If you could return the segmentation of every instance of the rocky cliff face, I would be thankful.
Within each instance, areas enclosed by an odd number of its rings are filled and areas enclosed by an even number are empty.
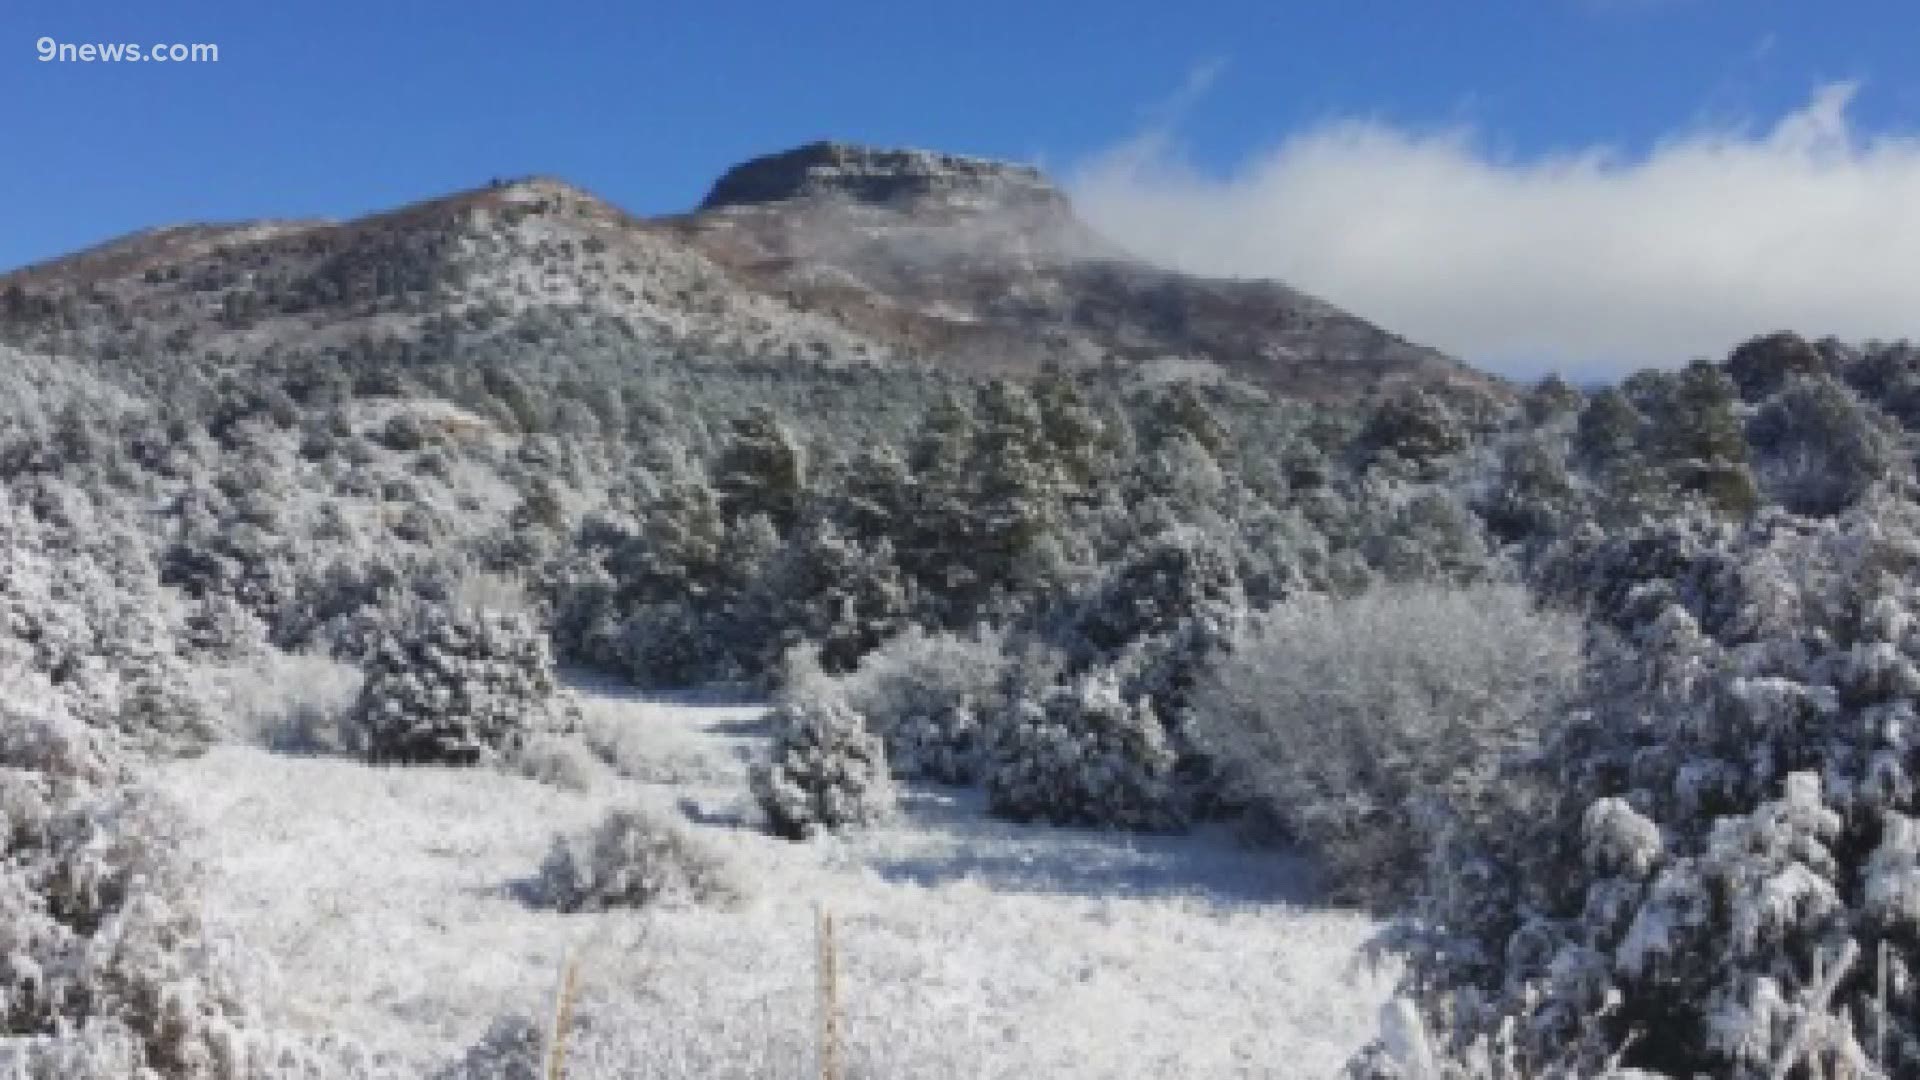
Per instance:
[[[1502,392],[1498,382],[1280,283],[1206,279],[1167,271],[1138,260],[1098,235],[1076,216],[1068,198],[1036,169],[949,154],[819,143],[744,163],[724,174],[697,212],[673,223],[688,244],[758,288],[788,296],[805,309],[825,312],[902,354],[975,370],[1018,373],[1052,362],[1195,363],[1290,396],[1349,399],[1411,382]]]
[[[812,198],[836,198],[908,209],[932,202],[954,207],[1003,210],[1039,209],[1067,213],[1067,200],[1036,168],[965,156],[918,150],[878,149],[833,142],[820,142],[747,161],[725,172],[699,207],[702,212],[734,206],[753,206]]]
[[[143,233],[0,278],[0,317],[49,350],[213,350],[240,357],[292,343],[309,346],[368,338],[430,338],[439,321],[458,318],[471,326],[546,307],[619,321],[635,341],[684,352],[857,363],[919,363],[1016,376],[1054,363],[1172,364],[1215,372],[1285,395],[1320,399],[1361,397],[1407,383],[1503,394],[1501,383],[1279,283],[1202,279],[1153,267],[1112,246],[1077,218],[1068,199],[1033,168],[950,154],[817,143],[743,163],[725,172],[696,212],[663,219],[638,219],[578,188],[544,177],[503,183],[348,222],[291,222],[179,227]]]

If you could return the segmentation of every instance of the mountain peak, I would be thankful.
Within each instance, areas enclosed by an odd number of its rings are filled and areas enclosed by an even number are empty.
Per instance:
[[[1066,198],[1035,167],[990,159],[916,149],[879,148],[839,142],[821,141],[743,162],[723,173],[699,208],[703,211],[821,197],[837,197],[861,203],[895,205],[935,202],[951,207],[1006,208],[1066,210]]]
[[[956,154],[822,142],[747,161],[721,176],[699,212],[652,219],[636,217],[580,187],[551,176],[520,176],[344,222],[257,222],[154,230],[0,277],[0,293],[17,288],[20,308],[58,312],[62,305],[100,305],[107,313],[93,323],[94,347],[135,350],[162,339],[170,349],[239,355],[268,346],[335,347],[377,335],[408,342],[440,333],[448,316],[487,333],[505,317],[565,313],[617,320],[633,340],[694,355],[815,358],[829,361],[931,363],[972,373],[1020,376],[1054,363],[1200,364],[1290,396],[1323,400],[1352,399],[1395,385],[1467,385],[1502,392],[1493,380],[1280,283],[1205,279],[1154,267],[1115,247],[1077,218],[1064,195],[1033,167]],[[135,325],[141,338],[112,338]]]

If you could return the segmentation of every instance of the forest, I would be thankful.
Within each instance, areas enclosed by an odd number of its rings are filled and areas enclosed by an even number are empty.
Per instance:
[[[193,869],[174,856],[172,811],[140,781],[145,766],[235,740],[392,766],[465,766],[556,779],[616,752],[567,689],[581,671],[650,693],[769,705],[770,749],[750,772],[757,828],[800,843],[885,822],[915,786],[975,790],[996,819],[1160,836],[1226,824],[1250,846],[1311,857],[1329,902],[1379,917],[1378,953],[1396,962],[1404,1022],[1349,1062],[1350,1077],[1895,1076],[1920,1073],[1919,532],[1911,434],[1920,423],[1920,348],[1767,334],[1729,353],[1601,386],[1404,387],[1358,402],[1295,401],[1198,366],[1150,373],[1117,360],[1008,381],[917,365],[662,347],[618,320],[557,308],[432,316],[422,333],[210,353],[125,330],[103,298],[15,290],[0,305],[0,1034],[0,1063],[20,1077],[348,1075],[332,1048],[262,1029],[197,923]],[[736,887],[675,824],[629,813],[543,870],[554,906],[643,906],[668,892],[720,904]],[[443,287],[396,274],[368,295]]]

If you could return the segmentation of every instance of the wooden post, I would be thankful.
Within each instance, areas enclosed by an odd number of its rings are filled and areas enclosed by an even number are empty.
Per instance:
[[[578,954],[570,951],[564,960],[560,983],[557,991],[551,1030],[549,1034],[546,1065],[544,1074],[545,1080],[563,1080],[565,1073],[565,1051],[577,989]]]
[[[1885,1041],[1888,989],[1889,943],[1883,938],[1877,947],[1877,1006],[1875,1020],[1875,1065],[1886,1074]]]
[[[842,1055],[836,945],[834,938],[832,916],[822,905],[817,910],[819,1045],[819,1080],[842,1080]]]

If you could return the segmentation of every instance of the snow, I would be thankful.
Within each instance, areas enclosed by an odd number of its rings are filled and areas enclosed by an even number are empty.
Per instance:
[[[584,791],[566,791],[487,769],[387,768],[231,746],[158,768],[158,781],[198,821],[208,921],[264,951],[277,971],[262,1010],[287,1029],[346,1034],[424,1069],[462,1054],[501,1016],[518,1013],[544,1025],[564,958],[579,957],[580,997],[569,1051],[569,1076],[801,1076],[814,1067],[816,904],[834,916],[849,1076],[1193,1077],[1330,1075],[1375,1032],[1393,973],[1366,967],[1358,948],[1378,928],[1363,915],[1313,908],[1303,865],[1213,833],[1164,838],[990,821],[976,796],[915,790],[890,826],[795,844],[766,835],[747,821],[746,762],[765,742],[761,708],[650,702],[584,689],[587,718],[611,737],[620,767]],[[563,915],[533,907],[522,898],[556,832],[579,833],[633,800],[684,812],[691,830],[732,862],[752,894],[745,909]]]
[[[510,225],[480,220],[464,233],[467,307],[496,303],[513,313],[546,308],[584,308],[624,319],[666,341],[700,344],[733,341],[751,353],[778,354],[824,342],[832,355],[888,355],[890,350],[828,315],[800,310],[783,298],[740,287],[726,271],[707,257],[660,231],[627,228],[605,221],[606,209],[549,191],[545,197],[558,200],[559,213],[532,215]],[[607,246],[598,254],[585,254],[584,246],[595,239]],[[522,199],[541,197],[531,189]]]

